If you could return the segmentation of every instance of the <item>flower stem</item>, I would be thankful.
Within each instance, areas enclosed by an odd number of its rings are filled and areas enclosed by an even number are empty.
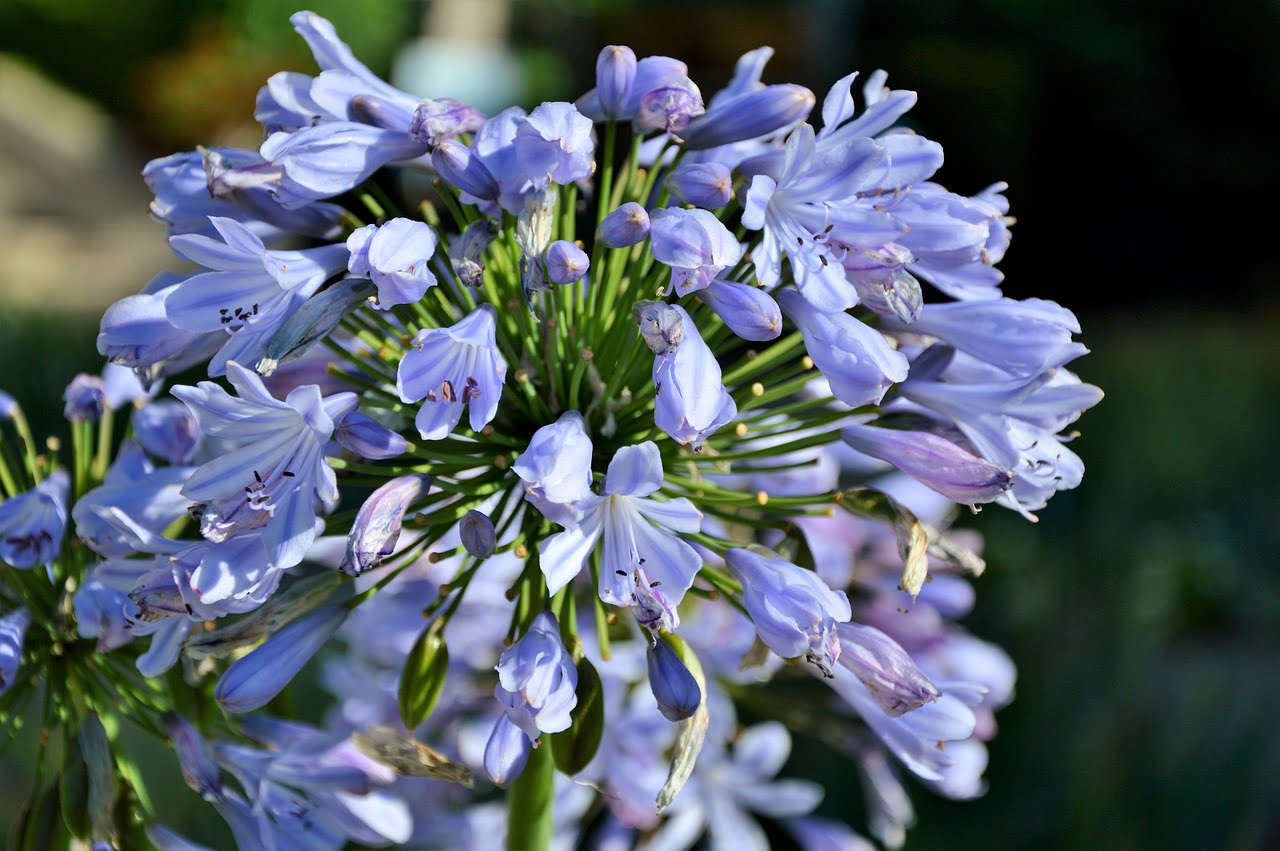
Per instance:
[[[554,826],[554,766],[549,741],[544,740],[541,747],[533,748],[524,770],[511,787],[508,796],[508,830],[506,846],[509,851],[544,851],[549,848]]]

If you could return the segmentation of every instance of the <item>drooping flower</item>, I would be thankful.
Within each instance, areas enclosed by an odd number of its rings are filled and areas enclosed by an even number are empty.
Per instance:
[[[721,369],[713,353],[697,333],[696,327],[684,308],[677,305],[670,308],[681,316],[682,324],[681,342],[677,348],[655,358],[652,377],[656,387],[654,422],[674,439],[697,449],[706,438],[737,415],[737,405],[723,385]]]
[[[662,715],[670,721],[679,721],[692,716],[701,703],[702,695],[696,680],[668,642],[658,637],[646,651],[648,679],[652,691]]]
[[[585,430],[582,414],[569,410],[554,423],[539,428],[534,434],[529,445],[512,467],[523,483],[526,498],[545,517],[565,527],[575,525],[579,515],[577,504],[591,495],[591,476],[590,469],[593,445]]]
[[[302,616],[273,635],[247,655],[234,662],[221,676],[215,690],[215,698],[224,709],[237,714],[251,711],[265,705],[285,688],[292,679],[336,631],[348,614],[344,605],[329,605]]]
[[[57,471],[38,483],[34,488],[0,502],[0,560],[12,567],[26,569],[51,563],[61,548],[66,526],[69,479],[65,472]]]
[[[423,401],[414,421],[423,440],[437,440],[450,434],[461,419],[464,406],[469,410],[469,425],[477,432],[490,422],[496,414],[507,372],[507,364],[497,346],[495,335],[495,311],[491,305],[481,305],[451,327],[421,330],[400,362],[397,377],[397,390],[402,401],[407,403]]]
[[[760,288],[746,284],[717,278],[713,280],[703,289],[699,291],[698,297],[715,311],[724,323],[736,334],[746,340],[761,342],[777,338],[782,332],[782,314],[776,301]]]
[[[841,654],[836,625],[850,620],[852,612],[845,592],[831,590],[816,573],[781,559],[761,555],[736,547],[725,554],[726,563],[743,585],[743,602],[751,616],[760,637],[773,651],[785,658],[804,656],[829,678]]]
[[[353,231],[345,243],[350,255],[347,268],[354,275],[370,278],[378,289],[377,308],[384,310],[396,305],[413,303],[421,299],[429,288],[436,285],[436,278],[428,263],[436,252],[437,241],[434,231],[424,223],[402,218],[394,218],[381,225],[370,225]]]
[[[514,141],[516,158],[526,178],[536,185],[542,185],[549,181],[559,184],[567,184],[590,175],[594,168],[594,144],[591,137],[592,123],[570,103],[550,102],[539,106],[518,125]]]
[[[228,364],[227,378],[239,395],[233,396],[211,382],[175,387],[172,393],[188,405],[206,437],[218,439],[223,450],[210,461],[196,468],[183,486],[182,494],[203,506],[201,531],[214,542],[244,531],[261,528],[272,565],[283,568],[298,564],[316,535],[316,501],[331,508],[338,498],[335,476],[323,452],[334,431],[334,421],[355,409],[358,400],[350,392],[323,397],[313,384],[297,388],[282,401],[271,396],[257,375],[233,362]]]
[[[847,313],[822,309],[794,289],[783,289],[776,297],[789,318],[798,326],[805,338],[807,351],[830,385],[832,394],[841,401],[853,407],[878,403],[890,386],[907,378],[909,364],[905,355],[893,349],[883,335]]]
[[[571,658],[562,643],[556,617],[549,612],[541,612],[518,641],[503,653],[496,668],[500,682],[495,688],[495,696],[504,709],[506,719],[520,729],[535,746],[541,733],[557,733],[570,727],[570,711],[576,706],[577,673]]]
[[[703,209],[663,208],[652,213],[652,248],[654,259],[672,268],[671,287],[681,296],[703,289],[720,273],[736,264],[742,255],[742,249],[735,237],[713,213]]]

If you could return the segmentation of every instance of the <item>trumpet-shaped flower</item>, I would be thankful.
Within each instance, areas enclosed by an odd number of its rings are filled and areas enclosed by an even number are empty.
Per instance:
[[[650,496],[662,487],[664,478],[660,454],[656,444],[647,442],[620,449],[611,461],[599,495],[589,494],[576,504],[581,515],[577,525],[540,542],[540,564],[553,594],[579,574],[585,561],[598,544],[603,544],[599,589],[600,598],[611,605],[623,607],[636,605],[637,571],[642,568],[651,588],[672,606],[679,604],[702,562],[696,550],[674,533],[700,531],[702,515],[687,498],[676,498],[661,503]]]
[[[175,387],[172,393],[188,405],[207,437],[216,438],[223,450],[211,460],[195,469],[182,488],[182,494],[203,506],[202,533],[215,542],[246,530],[261,528],[271,565],[282,568],[298,564],[315,537],[316,501],[331,508],[338,498],[335,476],[323,453],[334,431],[334,421],[357,407],[355,394],[341,393],[323,398],[316,385],[298,387],[282,401],[271,396],[257,375],[232,362],[228,367],[228,379],[239,395],[233,396],[211,382]]]
[[[496,344],[495,309],[489,305],[481,305],[451,327],[421,330],[400,362],[397,378],[397,390],[402,401],[408,403],[422,401],[415,422],[423,440],[438,440],[450,434],[461,419],[464,407],[468,409],[470,428],[478,432],[495,417],[508,367]]]

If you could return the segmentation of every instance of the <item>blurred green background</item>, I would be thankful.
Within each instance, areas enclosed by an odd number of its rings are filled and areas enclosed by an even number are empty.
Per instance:
[[[1280,315],[1270,207],[1280,182],[1272,127],[1280,126],[1280,7],[1270,2],[1168,0],[797,0],[790,2],[547,0],[316,0],[309,7],[329,17],[368,65],[423,96],[470,95],[483,106],[572,98],[589,87],[597,48],[611,42],[684,58],[706,94],[726,81],[740,52],[768,42],[778,49],[766,79],[801,82],[820,92],[848,70],[886,68],[894,85],[921,92],[912,123],[947,147],[942,181],[967,194],[1003,178],[1019,222],[1005,268],[1008,295],[1051,297],[1078,311],[1092,354],[1075,365],[1108,396],[1083,422],[1078,449],[1090,470],[1082,488],[1057,497],[1035,527],[1004,511],[988,511],[971,521],[989,535],[988,567],[970,627],[1007,647],[1021,670],[1017,701],[1000,715],[984,800],[959,805],[916,794],[919,822],[907,848],[1280,848],[1280,741],[1272,721],[1280,701],[1280,480],[1271,451],[1280,437]],[[137,171],[148,158],[199,144],[257,145],[251,109],[256,88],[275,70],[309,68],[309,58],[286,21],[299,0],[7,0],[0,4],[0,226],[7,254],[0,270],[0,385],[19,398],[46,432],[58,429],[61,389],[75,372],[99,368],[92,341],[102,308],[172,262]],[[823,811],[861,823],[861,806],[852,773],[800,740],[792,772],[835,779]],[[24,786],[9,768],[0,777],[0,801],[15,801]]]

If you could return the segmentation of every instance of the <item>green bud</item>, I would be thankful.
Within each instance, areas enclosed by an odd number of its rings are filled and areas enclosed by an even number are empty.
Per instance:
[[[76,838],[87,839],[90,835],[91,826],[89,816],[88,792],[89,788],[88,770],[77,743],[72,742],[69,748],[67,765],[59,781],[59,791],[60,807],[64,821],[70,834]]]
[[[408,655],[401,676],[398,697],[399,712],[406,728],[412,731],[429,716],[437,702],[445,683],[449,660],[448,650],[443,635],[444,621],[437,620],[424,629]]]
[[[582,771],[591,761],[598,749],[602,737],[604,722],[604,704],[600,678],[591,662],[584,657],[577,664],[578,685],[576,691],[577,703],[571,713],[572,724],[567,730],[550,737],[555,765],[564,774],[573,775]]]

